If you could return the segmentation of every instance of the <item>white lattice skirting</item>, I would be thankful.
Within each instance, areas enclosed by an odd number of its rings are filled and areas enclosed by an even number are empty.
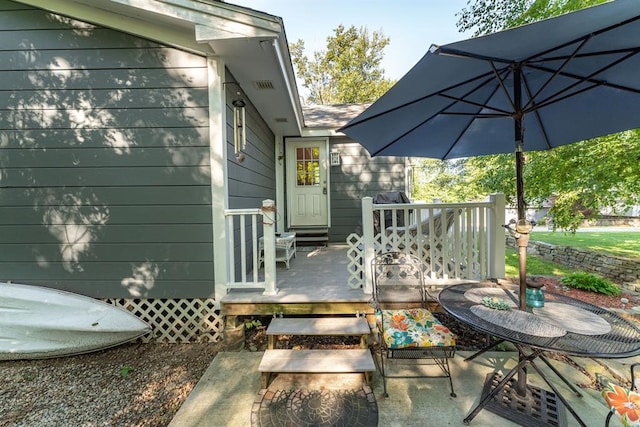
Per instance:
[[[216,342],[222,340],[223,318],[215,307],[213,299],[104,299],[107,303],[124,308],[150,325],[152,329],[151,333],[142,338],[142,342],[186,343],[201,342]]]

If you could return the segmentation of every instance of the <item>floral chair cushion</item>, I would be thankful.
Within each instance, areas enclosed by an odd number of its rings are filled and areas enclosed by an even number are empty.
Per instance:
[[[605,400],[611,411],[615,414],[620,417],[622,425],[626,427],[640,427],[640,394],[629,389],[610,383],[605,388],[602,393]]]
[[[394,349],[412,347],[455,346],[455,335],[445,326],[438,321],[428,309],[418,309],[392,310],[379,310],[376,315],[378,326],[383,334],[383,338],[388,348]]]

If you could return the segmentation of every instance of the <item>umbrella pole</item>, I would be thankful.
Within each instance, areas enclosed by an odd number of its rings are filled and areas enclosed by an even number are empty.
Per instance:
[[[521,69],[518,67],[514,72],[514,101],[518,113],[515,117],[514,125],[516,144],[516,189],[517,203],[518,223],[526,219],[525,212],[524,187],[523,177],[524,173],[524,139],[523,118],[521,106]],[[516,239],[519,257],[519,306],[520,310],[526,310],[526,256],[529,237],[528,233],[518,233]],[[517,374],[516,393],[524,399],[527,395],[527,372],[523,363],[516,373]],[[524,356],[519,348],[518,355],[519,361],[523,362]]]
[[[529,237],[529,233],[517,233],[519,234],[516,238],[519,256],[519,308],[526,311],[526,259]],[[526,219],[525,212],[524,189],[523,176],[524,154],[521,147],[521,139],[515,154],[516,154],[516,185],[518,221]]]

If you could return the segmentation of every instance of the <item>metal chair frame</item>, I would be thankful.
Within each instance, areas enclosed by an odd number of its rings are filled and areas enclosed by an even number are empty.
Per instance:
[[[373,297],[371,303],[376,310],[376,315],[384,316],[385,309],[405,308],[422,308],[427,309],[428,298],[435,300],[428,292],[424,279],[425,266],[417,256],[400,252],[388,252],[376,256],[372,261],[373,283]],[[456,397],[453,387],[450,368],[448,359],[455,356],[455,346],[441,346],[389,348],[385,342],[382,331],[378,325],[377,330],[377,339],[374,345],[374,358],[379,372],[383,379],[383,389],[384,397],[388,396],[386,382],[387,378],[448,378],[452,397]],[[437,365],[441,370],[441,375],[428,375],[418,372],[414,374],[395,374],[389,371],[389,364],[391,360],[405,361],[414,361],[413,365]],[[381,318],[380,326],[384,323],[384,318]]]

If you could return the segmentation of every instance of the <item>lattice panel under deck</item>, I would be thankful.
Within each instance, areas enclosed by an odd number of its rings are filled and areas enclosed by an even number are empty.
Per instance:
[[[353,289],[358,289],[363,288],[364,284],[364,270],[363,272],[364,256],[363,251],[361,247],[362,243],[362,237],[355,233],[351,233],[346,240],[349,247],[347,254],[349,261],[347,268],[349,272],[348,283],[349,287]]]
[[[105,299],[107,303],[124,308],[147,323],[152,327],[152,332],[141,339],[144,342],[188,343],[193,342],[216,342],[222,340],[223,318],[215,308],[214,299]]]

